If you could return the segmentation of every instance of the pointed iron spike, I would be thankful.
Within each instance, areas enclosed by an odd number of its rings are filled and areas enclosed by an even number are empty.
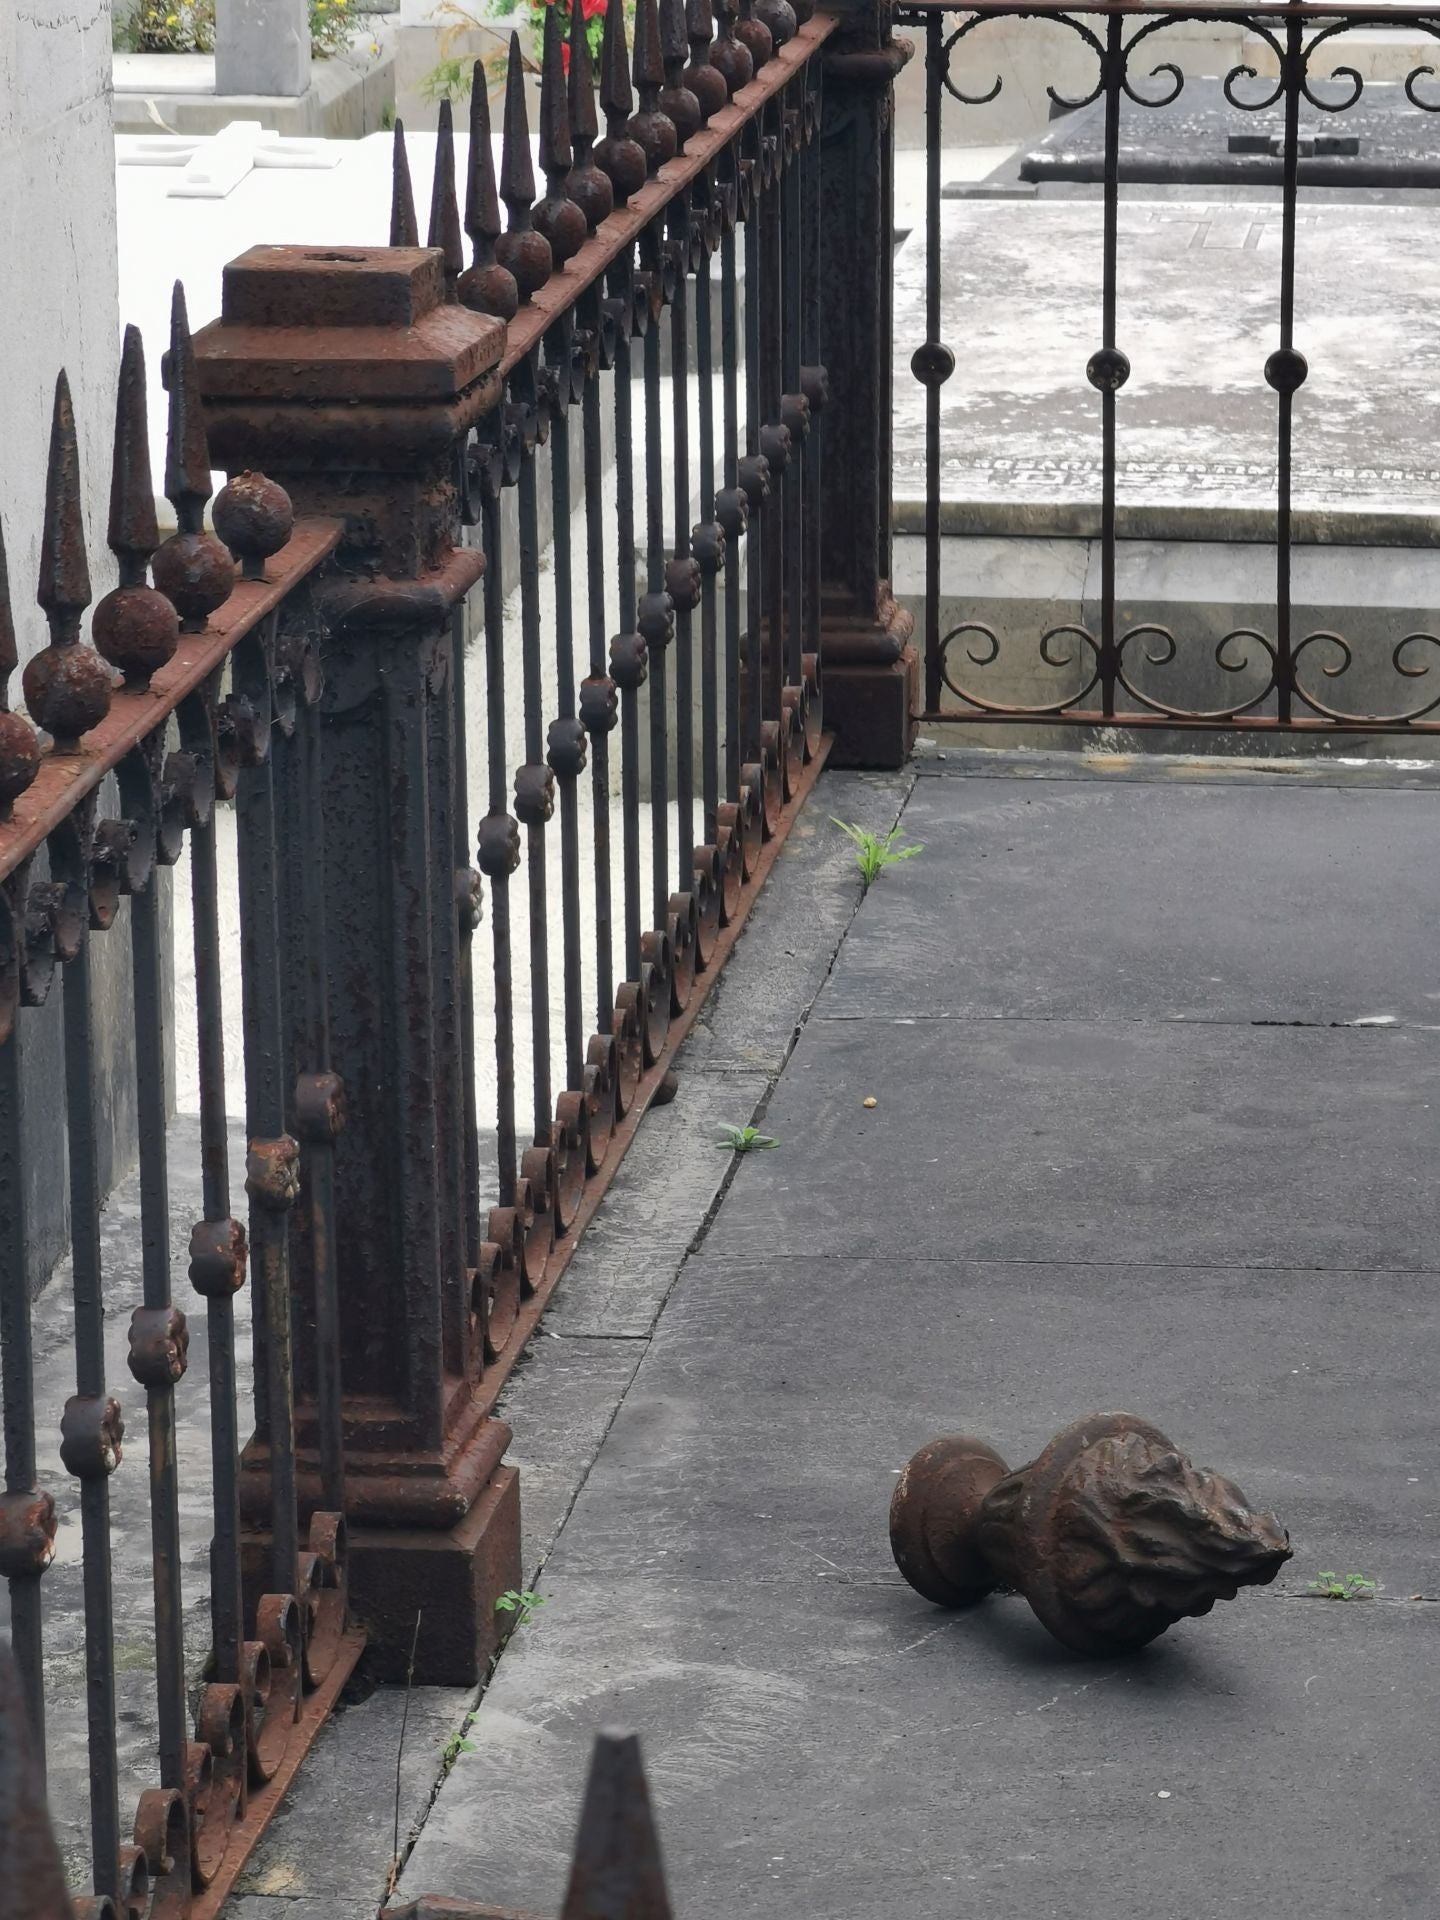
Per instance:
[[[626,42],[623,5],[607,6],[602,43],[601,76],[601,103],[613,134],[620,132],[634,109],[634,100]]]
[[[18,649],[11,602],[8,569],[2,526],[0,526],[0,711],[7,710],[9,705],[8,682],[18,663]]]
[[[508,63],[504,111],[500,195],[515,222],[522,209],[527,219],[535,196],[535,180],[532,162],[524,82],[524,65],[518,32],[512,31]]]
[[[37,600],[50,621],[52,641],[77,638],[81,613],[90,602],[92,593],[85,548],[76,430],[68,378],[63,368],[56,381],[46,482],[46,494]]]
[[[672,1913],[638,1740],[632,1733],[603,1729],[596,1737],[560,1920],[671,1920]]]
[[[593,70],[582,0],[572,0],[570,36],[570,59],[568,81],[568,103],[572,148],[584,149],[581,144],[593,142],[598,133]]]
[[[659,36],[662,58],[667,78],[673,79],[689,56],[685,0],[659,0]]]
[[[132,324],[125,328],[117,396],[109,522],[107,540],[119,563],[122,586],[143,584],[146,562],[160,542],[149,453],[144,352],[141,331]]]
[[[703,44],[708,44],[712,38],[712,21],[710,0],[686,0],[687,38],[698,48]]]
[[[558,174],[563,176],[572,163],[562,36],[558,0],[552,0],[546,11],[543,45],[540,114],[539,158],[548,183]]]
[[[496,188],[488,92],[483,62],[477,59],[474,70],[470,109],[470,139],[467,169],[465,228],[473,244],[477,264],[486,264],[493,255],[493,241],[503,231]]]
[[[211,491],[211,467],[198,386],[198,374],[188,321],[183,284],[177,279],[173,289],[169,367],[169,416],[165,494],[175,508],[181,533],[201,532],[204,508]]]
[[[447,296],[452,303],[456,300],[455,284],[465,265],[456,188],[452,109],[448,97],[441,102],[437,126],[437,142],[427,245],[442,250]]]
[[[659,27],[656,0],[637,0],[634,35],[633,73],[642,106],[654,103],[654,93],[665,80],[660,46]]]
[[[397,118],[395,123],[392,153],[392,194],[389,245],[393,247],[418,247],[418,226],[403,121]]]

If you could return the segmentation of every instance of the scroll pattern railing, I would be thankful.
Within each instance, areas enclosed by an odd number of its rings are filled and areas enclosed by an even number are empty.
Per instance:
[[[925,338],[912,355],[912,372],[925,391],[925,704],[930,716],[977,722],[1036,719],[1061,724],[1427,733],[1440,729],[1440,692],[1432,678],[1440,632],[1407,630],[1382,649],[1362,647],[1329,625],[1302,631],[1294,595],[1296,433],[1302,427],[1309,362],[1297,343],[1297,212],[1305,183],[1334,186],[1344,175],[1301,127],[1301,106],[1337,118],[1359,101],[1367,83],[1356,67],[1333,64],[1351,30],[1380,27],[1440,38],[1440,15],[1403,3],[1379,13],[1318,0],[1267,10],[1106,0],[1075,11],[1050,0],[1025,6],[990,0],[955,7],[944,0],[902,0],[895,18],[924,31],[927,115]],[[1095,60],[1094,84],[1072,96],[1046,87],[1055,108],[1069,112],[1104,101],[1099,340],[1077,375],[1097,396],[1100,461],[1098,620],[1053,624],[1040,634],[1037,650],[1055,691],[1039,702],[1014,702],[983,670],[1005,675],[1018,653],[985,620],[964,618],[943,631],[941,473],[943,433],[963,427],[963,408],[942,428],[942,392],[958,372],[954,346],[942,338],[941,158],[947,98],[964,109],[996,98],[1003,82],[969,92],[957,76],[959,56],[982,44],[988,23],[1024,19],[1051,23],[1071,32]],[[1166,31],[1198,23],[1241,30],[1271,75],[1248,63],[1234,64],[1222,78],[1228,105],[1249,114],[1280,108],[1284,123],[1275,145],[1281,217],[1275,312],[1277,341],[1256,371],[1273,398],[1275,425],[1273,622],[1236,627],[1211,640],[1178,634],[1156,620],[1127,621],[1117,609],[1117,455],[1132,364],[1117,336],[1118,212],[1123,181],[1122,104],[1160,114],[1180,99],[1187,81]],[[1429,142],[1424,116],[1440,111],[1431,65],[1416,65],[1402,88],[1416,118],[1417,151]]]
[[[420,249],[403,134],[397,132],[391,250],[260,249],[228,270],[225,315],[192,342],[178,286],[166,375],[171,419],[165,485],[179,529],[161,541],[148,462],[142,344],[127,332],[117,408],[109,537],[122,582],[91,614],[75,428],[64,374],[56,389],[39,595],[52,643],[24,669],[28,721],[4,704],[16,654],[0,562],[0,1259],[5,1459],[0,1548],[18,1676],[43,1757],[47,1699],[44,1585],[64,1509],[79,1504],[83,1559],[92,1917],[213,1913],[369,1637],[379,1673],[403,1671],[418,1586],[439,1581],[418,1677],[471,1677],[494,1645],[493,1592],[519,1581],[515,1495],[494,1400],[771,864],[789,812],[822,765],[819,412],[826,400],[819,271],[821,50],[834,24],[780,0],[731,5],[641,0],[631,70],[620,8],[608,11],[597,114],[580,0],[567,41],[553,9],[545,38],[537,202],[518,47],[513,44],[497,180],[483,79],[472,95],[462,220],[449,110],[442,117],[426,249]],[[109,1497],[125,1448],[119,1391],[106,1376],[96,1126],[99,1034],[86,955],[114,924],[129,900],[144,1295],[131,1320],[129,1368],[146,1393],[154,1580],[155,1784],[122,1819]],[[210,1661],[186,1666],[177,1420],[190,1339],[169,1252],[162,869],[189,857],[204,1214],[190,1241],[189,1286],[205,1301],[209,1380]],[[45,1489],[25,1257],[23,1026],[62,974],[76,1390],[60,1414],[60,1453],[79,1500]],[[227,1130],[236,1063],[226,1059],[218,809],[235,810],[248,1230],[231,1193]],[[484,738],[466,729],[466,602],[483,571]],[[245,1445],[234,1297],[252,1279],[256,1432]],[[461,1564],[456,1601],[415,1543],[424,1528]],[[519,661],[507,613],[510,495],[518,528]],[[575,459],[583,479],[584,579],[577,593],[570,518]],[[548,447],[554,565],[541,568],[541,447]],[[471,952],[486,894],[494,993]],[[471,839],[468,762],[482,765],[487,807]],[[505,715],[517,692],[523,753],[512,766]],[[212,459],[233,473],[204,525]],[[524,915],[530,979],[518,981],[513,934]],[[476,1053],[487,1028],[496,1043],[493,1083]]]

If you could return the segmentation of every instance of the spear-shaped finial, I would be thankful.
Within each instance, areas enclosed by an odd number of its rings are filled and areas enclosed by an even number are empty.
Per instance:
[[[736,37],[750,53],[754,71],[761,69],[773,56],[775,45],[770,29],[755,14],[755,0],[739,0],[739,16],[735,28]]]
[[[614,195],[609,177],[596,163],[593,150],[598,130],[594,83],[583,0],[572,0],[569,48],[568,103],[573,161],[566,184],[567,195],[582,209],[590,233],[613,211]]]
[[[640,104],[630,123],[629,132],[645,153],[648,174],[653,175],[676,154],[678,147],[677,128],[660,106],[660,95],[665,75],[660,46],[656,0],[638,0],[636,11],[633,71]]]
[[[589,231],[583,210],[569,197],[568,183],[572,162],[569,116],[564,65],[564,37],[560,19],[560,0],[552,0],[546,11],[543,44],[540,114],[540,162],[546,178],[546,194],[534,211],[534,226],[550,245],[554,268],[558,270],[580,249]]]
[[[685,84],[699,103],[703,123],[708,124],[710,118],[726,104],[729,90],[725,79],[710,62],[712,31],[710,0],[686,0],[685,9],[687,39],[690,51],[690,60],[684,74]]]
[[[673,1920],[661,1853],[637,1738],[631,1733],[603,1730],[596,1737],[560,1920]]]
[[[211,492],[211,471],[195,357],[188,321],[183,286],[177,279],[172,294],[171,340],[168,364],[169,412],[165,491],[176,512],[179,531],[162,545],[151,563],[155,584],[179,610],[183,631],[201,631],[210,612],[225,602],[234,586],[235,566],[228,550],[219,539],[203,531],[204,508]]]
[[[533,228],[532,211],[535,188],[524,87],[524,70],[518,32],[511,34],[505,98],[500,193],[508,212],[508,230],[496,239],[496,259],[514,275],[522,304],[543,286],[551,273],[552,257],[548,241]]]
[[[418,247],[418,229],[403,121],[397,118],[394,127],[392,154],[392,190],[389,246],[394,247]]]
[[[487,83],[483,61],[475,60],[470,101],[469,145],[464,225],[473,249],[472,265],[460,276],[457,290],[460,301],[473,311],[489,314],[508,322],[518,311],[519,293],[513,274],[496,261],[496,244],[502,229],[496,186]]]
[[[103,720],[112,702],[110,671],[93,649],[79,642],[81,616],[92,598],[84,540],[77,438],[68,378],[62,369],[57,379],[53,407],[37,601],[46,614],[50,644],[27,663],[22,681],[26,702],[35,720],[53,736],[58,750],[74,750],[81,736]]]
[[[632,194],[638,191],[646,179],[646,155],[628,131],[634,104],[622,5],[606,6],[602,41],[600,100],[606,116],[607,134],[595,149],[596,162],[612,182],[614,205],[623,208]]]
[[[131,324],[125,329],[116,406],[108,543],[117,560],[121,584],[98,603],[91,622],[95,648],[133,684],[143,685],[172,657],[179,640],[179,620],[172,602],[147,584],[147,562],[160,543],[149,455],[144,352],[140,330]]]
[[[3,535],[0,529],[0,821],[10,818],[14,800],[32,784],[39,766],[39,747],[33,727],[21,716],[11,712],[9,702],[9,679],[19,661]]]
[[[675,126],[679,151],[702,128],[703,117],[699,99],[685,86],[684,71],[689,52],[685,0],[659,0],[659,36],[665,84],[658,98],[660,108]]]
[[[754,63],[750,48],[737,34],[738,0],[714,0],[714,10],[718,28],[716,39],[710,50],[710,66],[721,74],[730,97],[752,80],[754,72]]]
[[[464,255],[456,188],[452,109],[447,96],[440,104],[437,125],[437,142],[427,245],[442,252],[447,299],[452,305],[457,299],[456,285],[464,266]]]

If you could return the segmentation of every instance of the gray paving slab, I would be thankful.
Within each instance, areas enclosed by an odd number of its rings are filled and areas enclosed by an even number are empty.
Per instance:
[[[731,1258],[819,1252],[894,1259],[913,1253],[993,1259],[1280,1267],[1423,1268],[1433,1263],[1437,1220],[1433,1118],[1440,1109],[1440,1050],[1432,1035],[1403,1028],[1316,1029],[1083,1020],[921,1020],[811,1021],[767,1109],[767,1129],[783,1148],[743,1162],[706,1245]]]
[[[818,1018],[882,1014],[937,1018],[982,1017],[1341,1021],[1364,1019],[1440,1025],[1440,948],[1433,938],[1435,898],[1427,878],[1440,825],[1440,802],[1433,793],[1300,788],[1258,796],[1252,787],[992,780],[921,784],[904,811],[905,838],[924,843],[924,854],[888,871],[866,900],[816,1012]]]
[[[678,1909],[693,1917],[993,1914],[999,1920],[1227,1920],[1252,1897],[1289,1916],[1328,1910],[1433,1916],[1440,1844],[1432,1813],[1440,1581],[1430,1365],[1437,1329],[1432,1146],[1438,1048],[1424,1016],[1423,860],[1407,807],[1429,796],[1261,783],[1240,790],[1205,774],[1192,793],[1149,780],[1072,809],[1076,781],[925,780],[902,818],[944,851],[887,875],[863,905],[764,1110],[781,1150],[743,1159],[673,1289],[546,1566],[547,1608],[505,1659],[409,1859],[401,1887],[554,1912],[593,1729],[616,1719],[641,1729]],[[1050,1641],[1015,1598],[949,1616],[913,1596],[890,1562],[884,1517],[895,1474],[916,1445],[942,1431],[978,1430],[1019,1463],[1080,1410],[1131,1404],[1286,1519],[1298,1554],[1281,1579],[1125,1660],[1081,1662]],[[1272,883],[1278,920],[1294,915],[1290,983],[1316,1007],[1381,984],[1408,1025],[1252,1027],[1246,1005],[1271,983],[1258,903]],[[1071,816],[1115,848],[1112,872],[1164,897],[1151,929],[1094,910]],[[967,888],[994,929],[1018,925],[972,972],[911,910],[927,874],[930,902],[951,914]],[[1230,976],[1209,980],[1203,901],[1228,833],[1245,929]],[[1330,1566],[1377,1578],[1379,1598],[1340,1606],[1307,1597],[1308,1580]],[[895,1014],[915,988],[956,995],[963,1018]],[[1082,1018],[1023,1017],[1065,993]],[[1143,973],[1122,1015],[1110,975]],[[1016,871],[972,878],[976,847]],[[1388,908],[1403,879],[1423,904]],[[1313,840],[1293,809],[1317,801]],[[1056,803],[1041,830],[1025,800]],[[1171,1017],[1190,994],[1207,1016]]]
[[[741,1262],[710,1253],[691,1262],[550,1562],[549,1577],[746,1580],[769,1592],[811,1579],[872,1580],[893,1576],[885,1513],[896,1470],[939,1432],[978,1432],[1018,1466],[1081,1411],[1127,1405],[1146,1412],[1194,1457],[1232,1476],[1257,1503],[1280,1511],[1297,1542],[1297,1562],[1280,1584],[1302,1589],[1314,1574],[1342,1562],[1381,1581],[1387,1593],[1440,1592],[1433,1461],[1440,1456],[1440,1422],[1427,1387],[1440,1328],[1438,1276],[1024,1264],[819,1258]]]
[[[1276,1913],[1371,1912],[1429,1920],[1440,1863],[1431,1779],[1440,1609],[1416,1603],[1336,1605],[1251,1594],[1124,1662],[1080,1663],[1046,1638],[1020,1600],[995,1600],[972,1615],[941,1614],[899,1585],[792,1581],[784,1591],[737,1582],[576,1578],[558,1589],[531,1641],[499,1679],[411,1857],[402,1886],[554,1913],[565,1888],[566,1856],[593,1728],[618,1720],[640,1728],[676,1909],[695,1920],[818,1913],[830,1920],[981,1914],[1064,1920],[1229,1920],[1255,1893]]]
[[[889,773],[827,772],[792,826],[786,844],[719,981],[680,1053],[679,1071],[762,1070],[776,1074],[784,1064],[800,1024],[825,981],[860,900],[861,891],[851,847],[831,823],[832,815],[883,833],[893,826],[914,782],[912,769]]]

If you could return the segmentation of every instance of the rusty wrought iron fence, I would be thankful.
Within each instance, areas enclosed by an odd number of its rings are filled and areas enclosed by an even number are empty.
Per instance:
[[[826,758],[820,655],[836,660],[850,761],[896,761],[908,739],[909,623],[887,592],[888,527],[876,459],[888,418],[882,229],[893,51],[878,15],[855,27],[782,0],[716,1],[640,0],[632,70],[619,7],[607,12],[598,112],[579,0],[565,60],[557,8],[546,23],[537,202],[519,50],[513,44],[497,181],[483,78],[472,94],[462,213],[449,108],[440,127],[426,247],[419,240],[403,133],[397,130],[390,248],[254,248],[226,270],[222,315],[192,338],[178,286],[165,374],[171,419],[164,487],[178,530],[161,540],[148,461],[142,342],[127,332],[116,413],[109,537],[121,582],[91,613],[76,431],[64,373],[56,386],[39,595],[52,639],[23,671],[28,720],[7,705],[17,651],[0,567],[0,1304],[5,1452],[0,1547],[15,1658],[43,1760],[48,1687],[45,1584],[60,1524],[79,1506],[93,1915],[214,1913],[364,1646],[379,1678],[475,1681],[496,1645],[495,1596],[520,1583],[517,1485],[495,1399],[773,861],[790,813]],[[154,1595],[155,1783],[122,1815],[109,1499],[124,1443],[119,1392],[107,1376],[97,1118],[101,1071],[88,956],[126,901],[130,904],[143,1296],[129,1324],[129,1369],[146,1393]],[[204,1217],[190,1236],[188,1284],[206,1303],[211,1453],[190,1481],[208,1485],[210,1654],[186,1660],[177,1407],[185,1398],[188,1331],[170,1255],[162,870],[189,858]],[[25,1210],[26,1012],[62,982],[66,1117],[75,1392],[62,1409],[37,1404]],[[226,942],[216,824],[234,807],[248,1224],[232,1193],[227,1126],[242,1072],[225,1047]],[[246,1441],[236,1296],[251,1279],[255,1431]],[[467,726],[467,636],[475,587],[484,718]],[[822,100],[834,91],[836,191],[821,195]],[[51,1419],[76,1494],[39,1484]],[[571,548],[572,467],[583,476],[583,576]],[[554,564],[541,560],[542,447],[547,447]],[[518,661],[507,616],[507,561],[518,529]],[[856,374],[829,403],[826,345]],[[487,794],[477,831],[466,801],[471,763]],[[206,528],[212,461],[230,471]],[[507,738],[507,700],[518,691],[520,742]],[[524,915],[528,982],[511,940]],[[494,1082],[476,1055],[493,1033]]]
[[[1100,0],[1076,9],[1057,0],[900,1],[894,19],[923,33],[927,122],[924,336],[912,354],[911,371],[924,390],[924,703],[931,718],[1108,726],[1427,734],[1440,730],[1440,690],[1433,677],[1440,631],[1397,631],[1389,644],[1364,646],[1327,624],[1307,630],[1298,619],[1292,578],[1297,541],[1295,477],[1303,468],[1309,362],[1300,345],[1323,316],[1297,308],[1297,212],[1312,196],[1344,183],[1356,140],[1333,132],[1367,92],[1363,73],[1344,62],[1345,33],[1373,26],[1440,38],[1440,16],[1421,6],[1399,4],[1377,11],[1325,0],[1296,0],[1278,9]],[[1054,689],[1046,698],[1021,703],[997,683],[1037,641],[1006,638],[978,616],[948,624],[941,581],[943,457],[966,433],[965,338],[942,338],[942,147],[947,132],[964,140],[964,114],[997,98],[1003,81],[976,79],[961,60],[984,61],[987,25],[1008,20],[1062,28],[1093,62],[1093,80],[1077,89],[1051,82],[1045,89],[1057,115],[1095,106],[1103,113],[1095,211],[1102,253],[1093,351],[1075,368],[1074,409],[1090,401],[1099,460],[1097,620],[1054,623],[1038,635],[1039,677]],[[1192,43],[1165,37],[1171,29],[1200,26],[1236,28],[1254,50],[1221,75],[1222,99],[1239,114],[1269,115],[1263,130],[1231,139],[1231,150],[1249,156],[1234,178],[1278,198],[1280,229],[1274,280],[1274,347],[1252,369],[1256,403],[1274,406],[1273,593],[1269,622],[1204,637],[1126,613],[1117,596],[1117,482],[1132,364],[1117,326],[1117,279],[1122,256],[1121,193],[1174,178],[1126,151],[1122,123],[1183,111]],[[1440,112],[1432,65],[1418,64],[1402,79],[1415,172],[1403,185],[1433,186],[1439,177],[1429,116]],[[1067,160],[1043,174],[1071,190],[1093,176]],[[1069,305],[1094,295],[1065,276],[1055,293]],[[1140,364],[1141,376],[1162,386],[1177,369]]]

